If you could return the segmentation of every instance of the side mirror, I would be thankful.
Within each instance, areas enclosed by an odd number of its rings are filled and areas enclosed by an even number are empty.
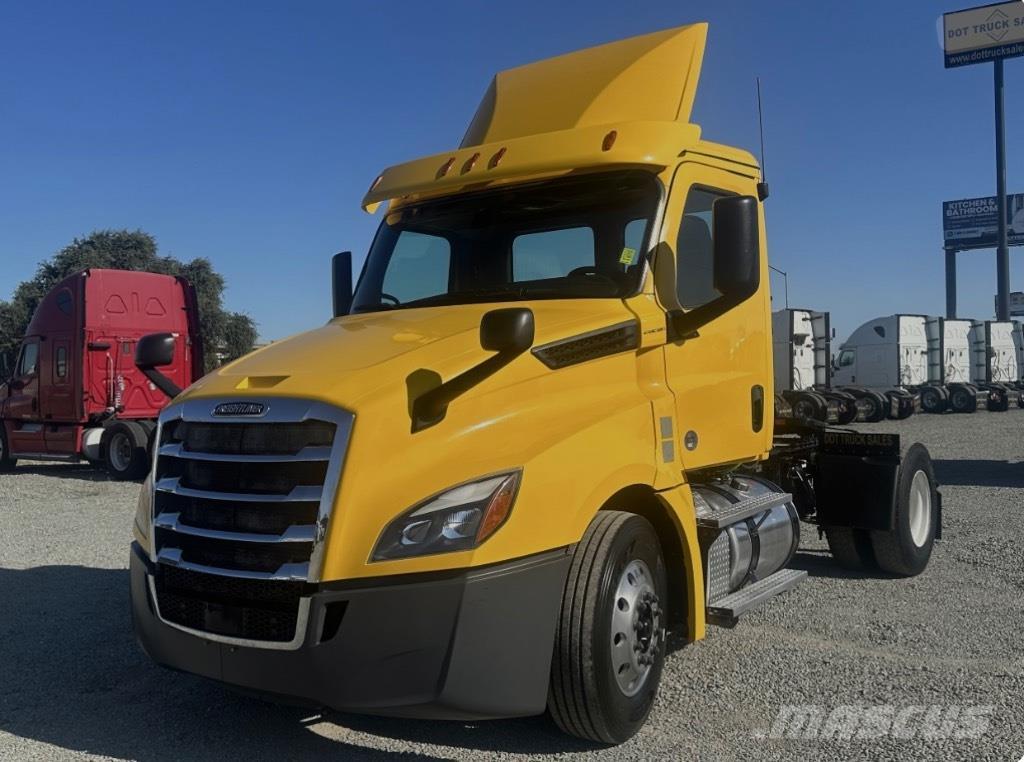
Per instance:
[[[170,333],[156,333],[143,336],[136,344],[135,363],[138,368],[152,383],[169,397],[174,398],[183,391],[176,384],[156,369],[173,363],[176,340],[175,335]]]
[[[534,316],[529,308],[503,308],[487,312],[481,319],[480,330],[480,341],[482,349],[496,353],[457,376],[423,393],[412,402],[411,412],[413,433],[437,424],[445,417],[449,403],[492,375],[530,348],[533,344],[535,331]]]
[[[669,314],[677,338],[694,334],[698,329],[754,295],[760,284],[760,252],[758,202],[754,196],[732,196],[718,199],[713,204],[714,285],[720,296],[712,301],[686,312],[675,310]]]
[[[332,259],[332,283],[333,317],[338,317],[349,314],[353,297],[352,259],[351,252],[345,251],[334,255]]]
[[[480,327],[480,343],[483,349],[500,353],[510,353],[521,354],[532,346],[535,332],[534,317],[531,310],[524,308],[493,309],[482,317]]]
[[[12,366],[10,353],[6,351],[2,351],[0,354],[0,381],[6,380],[10,378],[12,374]]]

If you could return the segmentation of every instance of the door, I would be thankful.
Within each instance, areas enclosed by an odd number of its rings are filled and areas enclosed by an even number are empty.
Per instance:
[[[683,464],[689,470],[720,464],[750,460],[764,455],[770,446],[773,387],[769,297],[763,221],[760,228],[761,249],[760,286],[756,294],[700,328],[696,336],[674,337],[664,348],[667,379],[674,394]],[[701,306],[720,296],[714,285],[713,208],[715,200],[732,195],[754,195],[756,179],[697,162],[684,162],[678,167],[673,180],[658,253],[659,258],[674,252],[675,298],[684,311]],[[659,277],[659,292],[670,287],[671,278]],[[661,292],[659,299],[667,305],[669,295]]]
[[[9,430],[11,437],[10,445],[13,453],[45,452],[43,440],[43,428],[40,411],[39,389],[40,341],[38,337],[29,337],[23,342],[14,374],[9,384],[9,397],[7,403],[7,416],[11,422]]]

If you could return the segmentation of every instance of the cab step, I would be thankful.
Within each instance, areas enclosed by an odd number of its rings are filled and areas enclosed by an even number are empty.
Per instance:
[[[729,627],[733,626],[740,616],[771,598],[796,586],[808,576],[806,570],[782,569],[763,579],[708,604],[706,611],[706,618],[709,623]]]
[[[712,529],[721,529],[735,523],[759,514],[779,505],[792,502],[792,494],[781,492],[771,492],[737,502],[723,510],[698,514],[697,519],[697,526]]]

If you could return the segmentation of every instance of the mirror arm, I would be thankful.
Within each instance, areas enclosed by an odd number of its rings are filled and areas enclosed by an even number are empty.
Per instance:
[[[437,425],[445,417],[449,403],[500,370],[525,351],[524,350],[507,350],[498,352],[477,365],[470,368],[459,375],[422,394],[414,400],[412,407],[412,433]]]
[[[698,329],[727,312],[750,297],[752,293],[733,296],[722,296],[712,301],[688,311],[677,309],[669,310],[667,314],[670,341],[682,341],[698,337]]]
[[[162,392],[170,398],[173,399],[181,393],[182,389],[167,377],[151,366],[137,366],[140,371]]]

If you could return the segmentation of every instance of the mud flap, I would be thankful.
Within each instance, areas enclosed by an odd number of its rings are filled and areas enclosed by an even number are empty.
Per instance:
[[[893,529],[895,520],[896,496],[900,463],[900,441],[898,435],[849,432],[824,432],[816,461],[816,471],[814,479],[817,507],[817,517],[819,525],[888,531]]]

